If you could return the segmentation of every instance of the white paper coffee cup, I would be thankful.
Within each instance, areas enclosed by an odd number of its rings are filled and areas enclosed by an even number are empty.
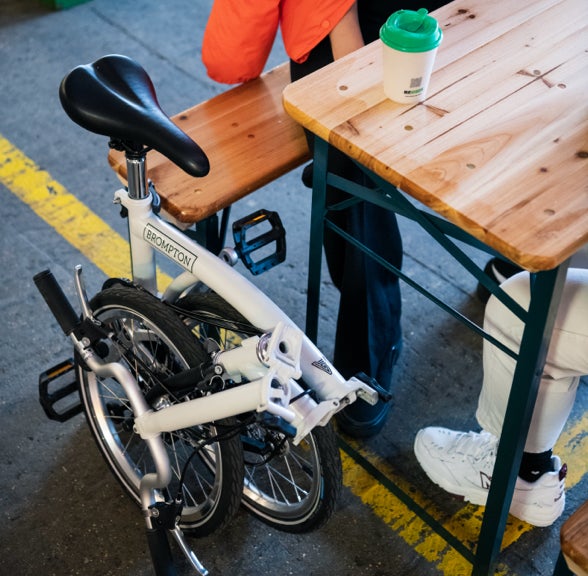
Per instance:
[[[436,56],[437,50],[442,38],[442,32],[436,20],[428,14],[424,8],[417,11],[401,10],[391,15],[379,31],[383,47],[383,81],[384,91],[387,97],[396,102],[404,104],[420,102],[425,99]]]

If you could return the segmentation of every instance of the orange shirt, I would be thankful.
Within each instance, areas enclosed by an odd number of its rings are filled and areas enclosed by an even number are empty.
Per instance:
[[[210,15],[204,34],[202,50],[202,59],[211,78],[219,82],[230,84],[240,83],[258,77],[264,68],[279,27],[288,57],[297,62],[304,62],[310,52],[322,39],[326,37],[351,7],[355,0],[215,0]]]

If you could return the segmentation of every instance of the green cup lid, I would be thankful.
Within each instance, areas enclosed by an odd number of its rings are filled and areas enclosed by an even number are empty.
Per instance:
[[[380,30],[380,39],[388,46],[394,49],[405,52],[424,52],[436,48],[442,40],[442,31],[436,19],[429,15],[426,9],[422,8],[417,11],[407,10],[400,10],[392,14]]]

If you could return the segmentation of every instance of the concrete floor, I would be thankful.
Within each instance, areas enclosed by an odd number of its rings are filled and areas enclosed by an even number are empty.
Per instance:
[[[2,273],[0,308],[6,326],[0,333],[0,511],[0,574],[33,575],[135,576],[152,574],[139,511],[124,495],[100,458],[81,416],[61,425],[46,419],[37,400],[37,374],[69,355],[68,344],[53,323],[32,284],[32,275],[48,267],[71,289],[73,266],[83,264],[90,293],[98,289],[105,276],[92,255],[81,253],[14,194],[10,183],[0,181],[0,269]],[[441,542],[389,491],[390,480],[415,497],[439,521],[448,522],[457,538],[472,547],[483,510],[450,497],[429,482],[417,464],[411,447],[417,429],[430,423],[468,430],[476,426],[473,416],[481,380],[480,341],[408,288],[403,291],[405,348],[396,372],[395,407],[384,431],[375,439],[352,445],[383,475],[377,478],[367,468],[345,455],[345,488],[335,517],[320,531],[305,535],[286,535],[265,526],[242,510],[228,530],[191,543],[212,575],[234,576],[257,575],[427,576],[468,574],[472,568]],[[35,163],[30,171],[48,171],[56,185],[62,185],[119,235],[126,235],[125,224],[111,204],[112,192],[119,184],[106,163],[107,139],[85,133],[66,118],[56,93],[62,77],[75,66],[109,53],[123,53],[136,59],[151,73],[162,107],[172,115],[225,89],[206,78],[200,59],[201,37],[212,0],[94,0],[64,11],[52,11],[33,0],[1,0],[0,7],[0,163],[13,156],[5,148],[11,145]],[[548,576],[554,569],[561,523],[585,498],[588,492],[586,426],[588,391],[584,381],[558,451],[567,458],[570,471],[565,516],[550,528],[540,529],[509,520],[506,549],[501,554],[498,574]],[[262,206],[279,211],[287,231],[288,260],[256,280],[297,323],[304,325],[310,194],[301,184],[298,169],[234,206],[234,219]],[[475,296],[475,283],[410,224],[401,222],[405,244],[405,270],[465,313],[480,321],[484,310]],[[337,302],[335,291],[325,276],[318,345],[330,355]],[[278,41],[267,67],[281,63],[286,57]],[[180,558],[180,574],[191,573]]]

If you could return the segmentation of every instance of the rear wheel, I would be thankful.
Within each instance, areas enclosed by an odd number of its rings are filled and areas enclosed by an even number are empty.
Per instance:
[[[166,390],[162,383],[169,376],[206,362],[207,355],[176,315],[152,295],[133,287],[117,286],[105,290],[96,295],[90,304],[94,314],[112,334],[113,344],[106,360],[124,363],[136,379],[150,406],[156,411],[195,396],[195,392]],[[243,480],[243,457],[241,443],[234,422],[222,421],[163,434],[173,473],[169,489],[172,497],[181,489],[184,504],[180,525],[183,530],[198,535],[205,535],[221,527],[233,517],[239,507]],[[99,378],[78,363],[81,399],[91,431],[107,463],[127,493],[139,503],[139,484],[142,477],[155,468],[144,440],[134,431],[134,414],[123,387],[116,380]],[[180,487],[182,473],[184,481]]]
[[[290,532],[306,532],[321,526],[333,513],[339,496],[342,480],[341,464],[336,436],[331,426],[317,427],[296,446],[289,437],[278,431],[270,429],[246,414],[242,419],[245,426],[241,439],[243,444],[245,467],[243,490],[243,504],[258,518],[278,529]],[[260,333],[242,315],[216,294],[211,292],[192,292],[178,302],[178,307],[184,310],[184,321],[201,342],[211,337],[223,351],[235,347],[243,338]]]

